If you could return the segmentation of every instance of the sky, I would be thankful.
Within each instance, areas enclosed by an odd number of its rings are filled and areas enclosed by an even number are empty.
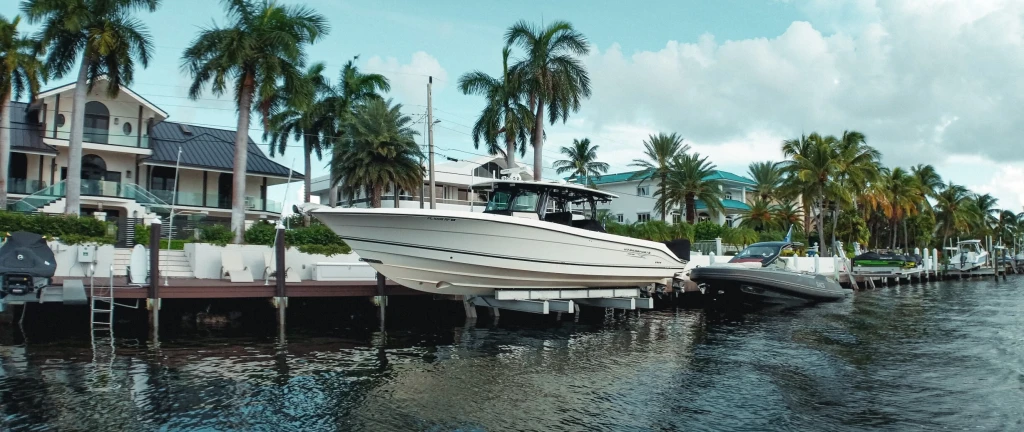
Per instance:
[[[583,60],[592,78],[593,94],[567,122],[544,126],[547,136],[543,151],[546,167],[559,158],[558,148],[584,136],[599,146],[599,158],[611,165],[611,172],[628,171],[630,161],[641,156],[642,143],[651,133],[676,132],[720,169],[743,175],[751,161],[781,160],[780,141],[812,132],[839,135],[846,129],[863,132],[888,166],[934,165],[943,178],[998,197],[1001,208],[1024,211],[1024,149],[1018,140],[1024,133],[1024,2],[1017,0],[699,0],[550,2],[528,0],[513,2],[483,1],[470,8],[462,1],[302,1],[327,16],[331,33],[307,50],[310,60],[326,62],[333,80],[344,62],[356,56],[363,71],[381,73],[392,81],[390,96],[417,120],[425,113],[427,80],[432,75],[436,149],[439,157],[470,158],[486,152],[473,146],[469,132],[483,104],[482,97],[462,94],[454,87],[460,75],[474,70],[499,75],[504,31],[519,19],[535,23],[567,20],[588,38],[593,50]],[[157,49],[148,68],[137,72],[132,89],[170,113],[170,120],[234,129],[236,111],[229,95],[191,101],[185,96],[191,78],[180,70],[180,54],[200,29],[224,20],[222,3],[209,0],[165,0],[157,12],[138,15],[152,33]],[[274,160],[301,171],[303,157],[296,146]],[[16,1],[0,3],[0,14],[10,16],[18,13]],[[313,177],[327,174],[326,161],[314,161]],[[302,187],[295,183],[287,192],[287,201],[296,201]],[[286,196],[284,185],[271,189],[271,198]],[[262,131],[257,123],[249,135],[262,143]],[[72,81],[66,77],[53,79],[47,88]],[[545,176],[555,178],[554,170],[545,167]]]

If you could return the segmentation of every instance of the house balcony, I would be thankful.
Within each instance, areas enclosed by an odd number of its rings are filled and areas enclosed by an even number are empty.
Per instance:
[[[104,134],[85,132],[83,135],[83,147],[90,148],[102,149],[106,146],[115,146],[115,148],[129,148],[139,150],[150,150],[150,140],[148,136],[126,135],[114,133]],[[57,133],[47,132],[44,137],[44,142],[51,145],[61,146],[65,147],[69,145],[70,132],[64,131],[55,131]]]
[[[176,199],[174,191],[164,190],[149,190],[152,194],[167,203],[182,206],[225,209],[231,209],[231,199],[230,195],[226,196],[222,198],[217,192],[209,192],[205,194],[201,192],[190,192],[178,191]],[[274,213],[281,213],[283,207],[282,203],[272,200],[264,200],[255,196],[245,196],[246,211],[258,211]]]

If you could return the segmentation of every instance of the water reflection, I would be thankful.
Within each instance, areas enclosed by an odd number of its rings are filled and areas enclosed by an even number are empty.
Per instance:
[[[450,325],[445,321],[389,326],[386,331],[295,326],[285,338],[272,333],[190,336],[153,345],[120,339],[110,356],[78,337],[0,348],[0,402],[5,430],[604,430],[859,429],[877,427],[896,430],[949,428],[1016,429],[1024,419],[1024,324],[1021,317],[1024,290],[1019,282],[997,284],[977,281],[882,289],[861,293],[845,302],[798,309],[774,309],[735,317],[684,309],[612,316],[593,322],[523,321],[504,316],[498,325],[484,318],[468,325]]]

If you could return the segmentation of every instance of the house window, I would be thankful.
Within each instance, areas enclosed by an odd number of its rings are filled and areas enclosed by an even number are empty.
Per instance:
[[[105,144],[108,143],[109,123],[109,112],[106,106],[99,102],[95,101],[89,101],[85,106],[83,141]]]
[[[700,213],[698,216],[698,222],[701,222],[710,221],[710,216],[706,213]]]
[[[732,215],[726,217],[725,224],[728,227],[733,227],[734,219]]]
[[[672,216],[672,223],[678,224],[681,220],[681,215],[678,213],[673,213]]]
[[[622,214],[617,214],[616,217],[617,222],[619,223],[623,223],[624,221],[624,215]]]
[[[56,123],[58,127],[62,127],[65,125],[66,119],[64,115],[65,114],[58,114],[56,118]]]
[[[638,213],[637,216],[637,221],[642,223],[650,221],[650,214],[646,212],[644,213]]]
[[[650,195],[650,188],[649,184],[644,186],[638,186],[637,189],[637,195],[643,197],[651,196]]]
[[[732,200],[733,198],[733,196],[731,192],[725,192],[724,197],[724,199],[728,200]]]

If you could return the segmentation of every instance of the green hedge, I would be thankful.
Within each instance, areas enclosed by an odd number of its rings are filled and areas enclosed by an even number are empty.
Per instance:
[[[116,239],[108,234],[108,223],[89,217],[82,217],[71,215],[56,215],[48,216],[40,214],[28,214],[6,211],[0,211],[0,232],[10,232],[23,231],[36,233],[49,238],[58,238],[65,244],[97,243],[104,244],[115,244]]]
[[[346,254],[351,252],[350,247],[329,228],[321,224],[312,224],[311,226],[295,228],[285,232],[285,245],[293,246],[303,253],[320,254],[329,256],[337,254]],[[273,245],[276,234],[275,226],[266,222],[256,222],[245,232],[245,243],[250,244]]]
[[[234,236],[230,228],[222,225],[204,225],[199,228],[200,232],[199,236],[199,240],[203,242],[215,244],[223,246],[233,241]]]

